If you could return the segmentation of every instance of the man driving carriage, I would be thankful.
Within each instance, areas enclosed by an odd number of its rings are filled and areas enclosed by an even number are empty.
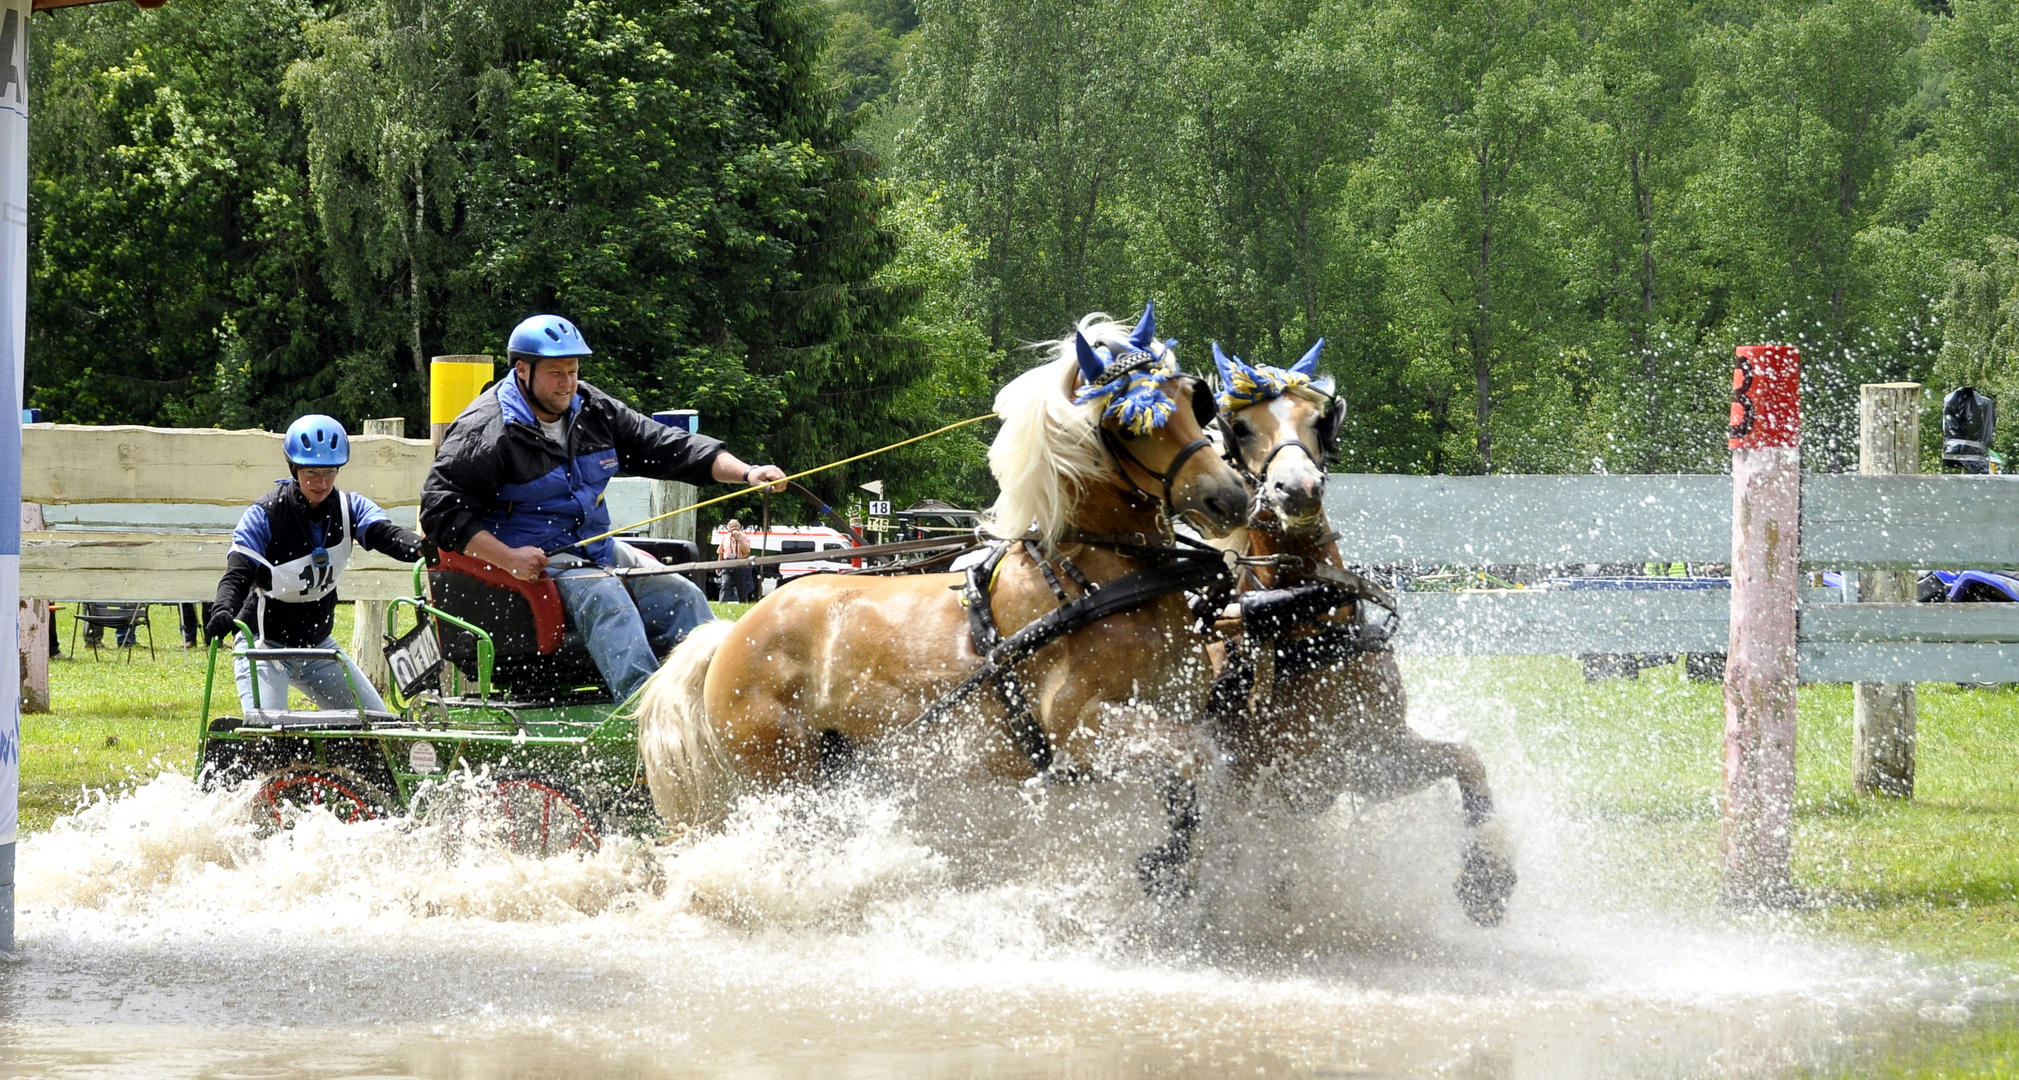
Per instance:
[[[570,625],[580,633],[607,687],[618,701],[626,700],[658,667],[658,658],[713,616],[700,588],[677,574],[614,576],[609,569],[656,566],[652,558],[615,539],[594,539],[612,528],[603,490],[617,472],[696,484],[740,482],[760,486],[785,479],[776,465],[749,465],[727,451],[719,440],[659,424],[579,378],[581,357],[592,354],[578,329],[564,317],[539,314],[518,324],[506,346],[514,371],[467,406],[450,427],[424,487],[420,521],[437,545],[483,560],[521,579],[554,578]]]
[[[285,433],[284,450],[291,476],[245,511],[234,531],[225,574],[219,584],[206,629],[213,641],[228,638],[241,620],[253,630],[253,649],[337,649],[332,635],[338,584],[355,544],[409,563],[419,557],[423,538],[390,522],[378,504],[360,494],[336,490],[337,474],[349,458],[349,440],[341,424],[331,417],[315,414],[298,418]],[[241,656],[234,667],[243,708],[286,709],[290,683],[323,708],[385,710],[384,702],[353,663],[322,657],[258,661],[257,671]]]

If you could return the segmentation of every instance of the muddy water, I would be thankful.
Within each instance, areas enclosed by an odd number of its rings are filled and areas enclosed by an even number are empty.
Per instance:
[[[1552,809],[1555,771],[1504,756],[1496,767],[1524,878],[1506,926],[1486,931],[1466,923],[1449,894],[1459,839],[1451,790],[1297,822],[1215,815],[1196,899],[1170,909],[1143,899],[1130,867],[1157,836],[1155,797],[1128,784],[980,792],[965,784],[865,782],[819,794],[748,801],[722,835],[663,849],[620,841],[585,859],[526,860],[421,822],[340,825],[315,815],[279,836],[253,833],[237,795],[201,792],[174,776],[91,806],[21,844],[20,958],[0,970],[0,1074],[77,1077],[1279,1076],[1625,1077],[1770,1076],[1836,1060],[1872,1032],[1961,1023],[2019,994],[2019,987],[1814,941],[1771,923],[1731,927],[1715,911],[1646,901],[1607,882],[1607,836]],[[1424,708],[1421,723],[1448,738],[1481,712]]]

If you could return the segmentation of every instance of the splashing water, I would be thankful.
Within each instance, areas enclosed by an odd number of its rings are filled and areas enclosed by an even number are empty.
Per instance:
[[[87,806],[20,844],[20,957],[0,974],[9,1032],[0,1056],[11,1074],[80,1076],[685,1075],[1410,1075],[1599,1077],[1772,1075],[1794,1064],[1828,1061],[1851,1034],[1925,1016],[1952,1019],[2016,989],[1816,942],[1772,923],[1736,927],[1631,901],[1601,883],[1605,831],[1554,809],[1537,764],[1486,745],[1523,874],[1505,926],[1483,931],[1465,921],[1450,893],[1462,837],[1450,789],[1300,819],[1245,812],[1209,800],[1197,895],[1170,909],[1143,898],[1133,860],[1160,839],[1159,801],[1146,784],[980,787],[953,779],[901,783],[874,777],[828,790],[746,799],[722,831],[667,847],[614,839],[591,855],[525,858],[468,830],[409,819],[344,825],[318,810],[282,833],[251,827],[244,792],[206,792],[173,775]],[[1418,724],[1443,737],[1503,706],[1438,686],[1414,687]]]

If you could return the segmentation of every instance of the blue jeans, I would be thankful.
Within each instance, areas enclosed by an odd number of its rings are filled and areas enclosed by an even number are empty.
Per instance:
[[[583,567],[553,572],[570,626],[580,632],[605,683],[619,702],[629,699],[659,667],[659,658],[683,640],[691,630],[714,617],[701,588],[679,574],[636,575],[625,580],[600,567]],[[656,566],[661,564],[618,542],[616,558],[619,566]]]
[[[360,670],[346,656],[342,664],[330,659],[259,660],[259,707],[266,709],[286,709],[290,684],[300,689],[321,708],[350,711],[361,705],[369,711],[387,711],[384,702]],[[248,711],[254,709],[252,677],[246,659],[235,658],[235,676],[243,708]],[[334,649],[338,647],[334,638],[330,636],[313,648]],[[254,643],[251,648],[281,648],[269,643]],[[344,666],[349,668],[351,682],[346,680]],[[358,698],[353,698],[351,690],[354,681]]]

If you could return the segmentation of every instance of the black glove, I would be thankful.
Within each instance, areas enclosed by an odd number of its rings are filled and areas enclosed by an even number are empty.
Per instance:
[[[213,608],[205,628],[209,640],[214,642],[228,639],[236,630],[234,613],[220,606]]]

